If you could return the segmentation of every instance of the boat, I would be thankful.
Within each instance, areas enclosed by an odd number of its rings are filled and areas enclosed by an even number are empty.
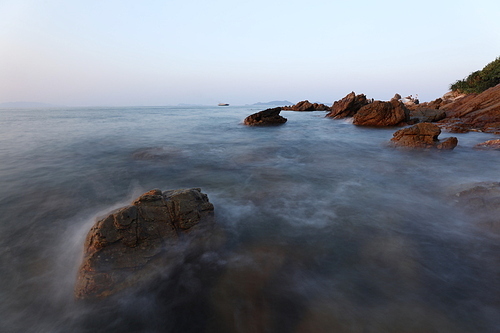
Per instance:
[[[218,106],[229,106],[229,104],[227,103],[219,103]]]

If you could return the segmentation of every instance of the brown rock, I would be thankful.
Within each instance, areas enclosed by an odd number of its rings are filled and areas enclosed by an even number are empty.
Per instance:
[[[439,98],[430,102],[424,104],[429,108],[434,109],[440,109],[441,106],[444,105],[444,100],[441,98]]]
[[[496,150],[500,150],[500,139],[497,139],[493,140],[489,140],[482,143],[476,144],[474,147],[478,149],[487,149]]]
[[[281,125],[285,123],[287,119],[279,115],[282,109],[280,106],[275,108],[267,109],[263,111],[258,112],[249,116],[244,119],[244,125],[251,126],[264,126]]]
[[[375,126],[379,127],[392,126],[400,126],[405,124],[409,119],[409,111],[401,101],[395,100],[388,101],[390,102],[375,101],[362,107],[354,116],[353,120],[353,124],[363,126]]]
[[[283,107],[283,110],[300,111],[329,111],[331,108],[323,104],[316,103],[312,103],[307,100],[305,100],[291,106]]]
[[[144,279],[153,273],[158,265],[165,265],[172,259],[168,257],[167,245],[175,244],[188,233],[197,230],[210,230],[214,225],[214,209],[207,197],[199,188],[167,191],[152,190],[140,196],[129,206],[116,210],[106,217],[99,220],[91,229],[87,236],[84,247],[84,259],[80,267],[75,288],[75,294],[77,298],[92,298],[109,296]]]
[[[450,150],[455,148],[458,142],[457,138],[451,137],[441,142],[437,139],[441,131],[437,125],[429,123],[420,123],[410,127],[402,129],[394,133],[393,137],[391,141],[395,147],[404,147],[412,149],[426,149],[433,148],[437,149]]]
[[[479,94],[472,94],[456,99],[452,102],[441,107],[441,109],[445,110],[449,119],[457,118],[472,129],[487,132],[496,132],[500,131],[500,84]]]
[[[354,116],[361,108],[369,103],[369,102],[364,94],[357,95],[353,92],[352,92],[346,96],[339,101],[335,101],[331,109],[331,112],[325,116],[328,117],[338,119]]]
[[[396,100],[401,100],[402,98],[400,94],[398,93],[396,93],[391,100],[393,99]]]

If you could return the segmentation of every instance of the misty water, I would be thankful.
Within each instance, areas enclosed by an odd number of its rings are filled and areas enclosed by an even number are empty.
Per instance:
[[[252,128],[241,125],[242,120],[262,107],[171,107],[0,109],[0,301],[0,332],[433,332],[500,332],[500,286],[499,237],[454,206],[453,193],[460,185],[483,181],[500,181],[500,152],[473,150],[473,145],[494,137],[483,133],[452,134],[460,139],[457,149],[447,152],[394,150],[387,145],[395,130],[357,127],[346,121],[327,119],[324,112],[281,112],[289,121],[280,127]],[[84,238],[97,217],[127,204],[142,193],[157,187],[163,190],[200,187],[215,206],[216,219],[227,239],[219,249],[196,255],[174,248],[181,264],[164,270],[164,279],[139,290],[132,290],[103,301],[77,301],[73,295],[75,278],[82,256]]]

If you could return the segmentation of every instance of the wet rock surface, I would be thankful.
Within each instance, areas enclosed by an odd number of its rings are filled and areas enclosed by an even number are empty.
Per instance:
[[[79,270],[75,290],[76,297],[81,299],[104,297],[114,294],[140,281],[147,281],[155,271],[155,267],[167,265],[176,258],[168,251],[182,240],[189,238],[188,234],[199,232],[211,232],[214,227],[214,207],[209,201],[207,196],[199,188],[163,191],[157,189],[144,193],[130,205],[117,210],[96,222],[88,234],[84,246],[84,258]]]
[[[243,124],[249,126],[269,126],[282,125],[288,120],[280,115],[280,113],[282,110],[281,106],[276,108],[273,108],[258,112],[249,116],[245,118]]]
[[[394,146],[412,149],[437,149],[450,150],[455,148],[458,143],[458,139],[455,137],[448,138],[442,141],[438,140],[441,130],[437,125],[429,123],[420,123],[400,130],[394,133],[391,142]]]

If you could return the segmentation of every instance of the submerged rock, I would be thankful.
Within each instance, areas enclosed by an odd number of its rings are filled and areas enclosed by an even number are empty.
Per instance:
[[[182,156],[182,152],[179,150],[174,148],[160,147],[150,147],[146,148],[143,148],[136,151],[131,155],[134,160],[170,160]]]
[[[450,150],[455,148],[458,142],[457,137],[452,137],[448,138],[443,141],[439,141],[438,138],[441,132],[439,126],[429,123],[421,123],[402,129],[394,133],[391,141],[395,147],[403,147],[413,149],[427,149],[432,148],[437,149]]]
[[[263,111],[258,112],[249,116],[244,119],[244,125],[251,126],[260,126],[279,125],[283,124],[288,120],[281,116],[280,113],[282,109],[280,106],[275,108],[267,109]]]
[[[78,273],[75,289],[75,294],[78,299],[105,297],[116,293],[139,282],[144,282],[155,272],[157,267],[163,267],[173,260],[169,250],[181,240],[194,231],[207,232],[212,231],[215,224],[214,219],[214,207],[209,201],[207,196],[198,188],[167,191],[163,192],[157,189],[145,193],[138,198],[130,205],[117,210],[96,222],[88,234],[84,246],[84,257]]]
[[[462,210],[467,214],[472,217],[474,223],[485,230],[496,234],[500,234],[500,182],[480,182],[461,186],[463,187],[454,194],[454,202],[456,207]]]
[[[331,108],[331,112],[326,115],[328,117],[338,119],[354,116],[362,107],[370,103],[364,94],[356,95],[353,91],[347,95],[339,101],[335,101]]]
[[[409,122],[409,111],[401,101],[394,99],[388,102],[375,101],[360,108],[353,118],[353,124],[363,126],[374,126],[378,127],[397,126],[405,125],[408,120]]]

